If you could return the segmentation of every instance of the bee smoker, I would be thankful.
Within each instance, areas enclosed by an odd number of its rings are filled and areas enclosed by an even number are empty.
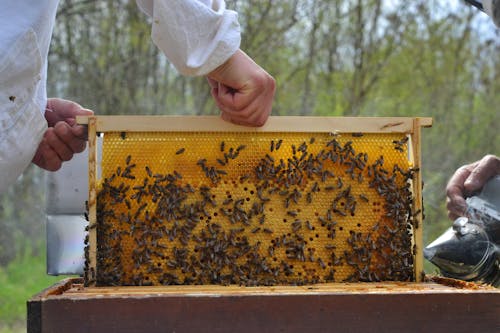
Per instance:
[[[490,284],[496,287],[500,287],[500,176],[496,176],[487,183],[480,194],[466,199],[467,206],[466,215],[455,220],[450,228],[424,249],[424,257],[439,268],[443,276],[469,281],[478,281]]]

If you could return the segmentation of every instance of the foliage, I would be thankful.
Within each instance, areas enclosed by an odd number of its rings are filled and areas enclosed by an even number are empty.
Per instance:
[[[487,153],[500,154],[500,141],[497,127],[500,120],[497,106],[500,102],[500,59],[498,55],[500,44],[492,23],[478,20],[479,12],[460,3],[454,6],[438,1],[390,1],[374,0],[338,1],[310,0],[306,1],[286,0],[275,2],[268,0],[227,0],[227,6],[238,11],[243,35],[242,48],[276,78],[278,86],[273,111],[275,115],[365,116],[429,116],[434,118],[434,127],[423,131],[423,177],[425,182],[424,195],[427,219],[426,240],[430,240],[449,225],[444,205],[446,181],[459,166],[477,159]],[[127,1],[73,1],[64,1],[61,6],[52,46],[49,78],[52,93],[78,100],[101,114],[213,114],[218,113],[209,97],[208,87],[202,78],[186,78],[179,76],[149,40],[149,20]]]
[[[493,25],[477,25],[474,11],[450,9],[437,2],[414,1],[410,5],[406,2],[362,0],[352,2],[311,0],[307,1],[286,0],[276,3],[261,0],[245,1],[231,0],[227,5],[239,12],[243,35],[242,48],[277,79],[278,88],[273,111],[275,115],[314,115],[333,116],[352,115],[375,116],[430,116],[434,118],[434,127],[423,132],[423,145],[426,210],[429,223],[440,221],[445,225],[444,188],[446,181],[458,166],[479,158],[486,153],[499,154],[498,117],[500,61],[497,55],[500,45],[494,38]],[[179,76],[149,39],[150,23],[131,1],[85,1],[67,0],[60,5],[50,56],[49,89],[51,94],[73,99],[102,114],[216,114],[203,78],[187,78]],[[23,227],[14,221],[37,219],[18,207],[16,197],[26,197],[24,205],[31,209],[41,197],[41,172],[27,172],[18,188],[3,196],[2,235],[16,235],[39,234],[34,227]],[[14,247],[3,244],[0,262],[6,263],[18,249]],[[489,37],[483,37],[481,29],[492,29]]]
[[[17,258],[5,267],[0,267],[0,332],[18,332],[26,331],[25,325],[26,317],[26,301],[34,295],[46,288],[50,285],[62,279],[62,277],[47,276],[45,272],[45,255],[44,251],[38,255],[32,256],[33,249],[27,244],[23,244],[24,250],[19,252]]]
[[[450,225],[445,209],[445,186],[448,179],[459,166],[478,159],[487,153],[500,154],[499,122],[500,86],[500,32],[476,10],[469,9],[461,2],[452,7],[443,1],[323,0],[244,0],[227,0],[227,7],[238,10],[243,33],[242,48],[276,78],[278,84],[273,115],[366,116],[428,116],[434,119],[434,128],[423,130],[423,168],[425,211],[424,242],[428,243]],[[204,78],[186,78],[178,75],[150,40],[150,20],[140,12],[133,1],[65,0],[60,5],[49,60],[49,95],[73,99],[100,114],[217,114]],[[6,265],[20,252],[25,240],[32,242],[42,236],[44,173],[31,167],[9,192],[0,197],[0,265]],[[31,274],[22,270],[28,267],[39,267],[43,258],[26,256],[22,265],[14,264],[0,273],[1,292],[5,292],[5,280],[29,283]],[[50,283],[41,279],[27,294],[12,289],[7,297],[26,297]]]
[[[25,244],[36,244],[41,242],[43,233],[45,217],[44,212],[44,191],[45,187],[44,176],[44,172],[31,165],[17,181],[15,185],[9,188],[8,192],[0,196],[0,267],[6,265],[24,250]],[[35,247],[31,250],[35,252],[39,249]]]

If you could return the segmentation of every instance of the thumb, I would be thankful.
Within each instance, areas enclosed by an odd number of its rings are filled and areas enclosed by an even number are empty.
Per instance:
[[[483,159],[479,161],[478,165],[472,170],[470,174],[467,178],[464,183],[464,187],[468,193],[472,193],[480,190],[485,184],[488,180],[497,174],[500,170],[500,160],[492,155],[486,155]]]
[[[77,124],[76,117],[79,116],[90,116],[94,114],[92,110],[86,109],[81,108],[81,109],[74,110],[76,111],[71,115],[70,115],[63,119],[66,123],[72,127],[76,126]]]

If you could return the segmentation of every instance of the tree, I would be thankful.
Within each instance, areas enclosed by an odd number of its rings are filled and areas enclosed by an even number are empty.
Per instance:
[[[444,206],[444,186],[456,168],[487,153],[500,154],[499,124],[500,86],[500,44],[491,22],[478,21],[479,12],[460,3],[458,9],[439,1],[411,1],[356,0],[351,2],[326,0],[227,0],[227,6],[238,11],[242,30],[242,48],[277,79],[277,90],[273,115],[372,116],[429,116],[434,118],[434,127],[423,132],[423,169],[426,224],[427,240],[431,240],[449,224]],[[153,44],[150,37],[150,20],[130,1],[68,0],[60,3],[49,59],[48,95],[72,99],[101,114],[217,114],[205,78],[183,78],[170,65],[167,59]],[[16,196],[24,197],[24,206],[40,207],[36,204],[43,195],[43,173],[33,170],[25,174],[19,184],[2,197],[3,208],[0,212],[0,227],[3,235],[28,235],[40,219],[25,214]],[[0,254],[10,248],[14,237],[4,237]],[[35,209],[31,214],[42,214]]]

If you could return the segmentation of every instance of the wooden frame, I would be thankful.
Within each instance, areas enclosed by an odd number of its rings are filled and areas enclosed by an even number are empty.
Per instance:
[[[271,116],[263,127],[248,127],[236,125],[223,121],[220,117],[214,116],[94,116],[88,117],[78,116],[76,121],[80,124],[89,124],[94,119],[97,132],[122,131],[140,132],[145,131],[190,131],[205,131],[258,132],[352,132],[377,133],[413,133],[421,127],[432,127],[432,118],[388,117],[312,117],[290,116]]]
[[[96,148],[96,134],[100,132],[183,132],[203,131],[212,132],[321,132],[344,133],[356,132],[371,133],[404,133],[410,136],[410,156],[415,168],[421,169],[421,127],[432,127],[432,118],[390,117],[303,117],[299,116],[285,117],[270,117],[264,127],[248,127],[231,124],[216,116],[100,116],[82,117],[78,116],[77,123],[88,125],[89,141],[89,221],[91,226],[96,220],[96,185],[97,181]],[[414,240],[416,249],[414,266],[416,282],[421,282],[424,274],[423,262],[422,199],[421,191],[422,187],[421,173],[417,171],[412,191],[416,194],[415,201],[415,211],[418,211],[416,218],[418,225],[414,230]],[[96,262],[96,228],[91,228],[89,232],[89,267],[90,277],[95,276]]]
[[[95,275],[95,270],[97,261],[96,257],[97,249],[97,232],[95,227],[89,228],[95,224],[97,219],[96,215],[97,204],[96,206],[97,194],[96,184],[97,174],[97,151],[96,128],[96,118],[94,117],[89,118],[88,126],[89,166],[89,188],[88,211],[89,222],[88,243],[89,248],[87,262],[88,262],[88,266],[92,271],[87,273],[91,275]]]
[[[422,188],[423,186],[421,172],[417,172],[415,175],[415,179],[413,183],[413,190],[415,203],[414,203],[417,214],[414,218],[415,218],[417,222],[414,226],[414,235],[413,239],[415,243],[415,261],[414,265],[415,271],[415,278],[416,282],[421,282],[425,274],[424,270],[423,259],[423,205]],[[410,158],[414,164],[414,168],[421,169],[421,136],[420,129],[422,126],[422,119],[416,118],[413,122],[413,131],[410,135],[411,141],[410,145],[413,149],[409,151],[411,155]]]
[[[34,296],[28,303],[28,333],[49,332],[53,333],[64,332],[224,332],[396,332],[492,332],[499,326],[499,289],[471,285],[458,288],[430,282],[422,283],[376,283],[326,284],[305,286],[243,287],[197,286],[82,288],[82,280],[72,279],[63,281]]]

